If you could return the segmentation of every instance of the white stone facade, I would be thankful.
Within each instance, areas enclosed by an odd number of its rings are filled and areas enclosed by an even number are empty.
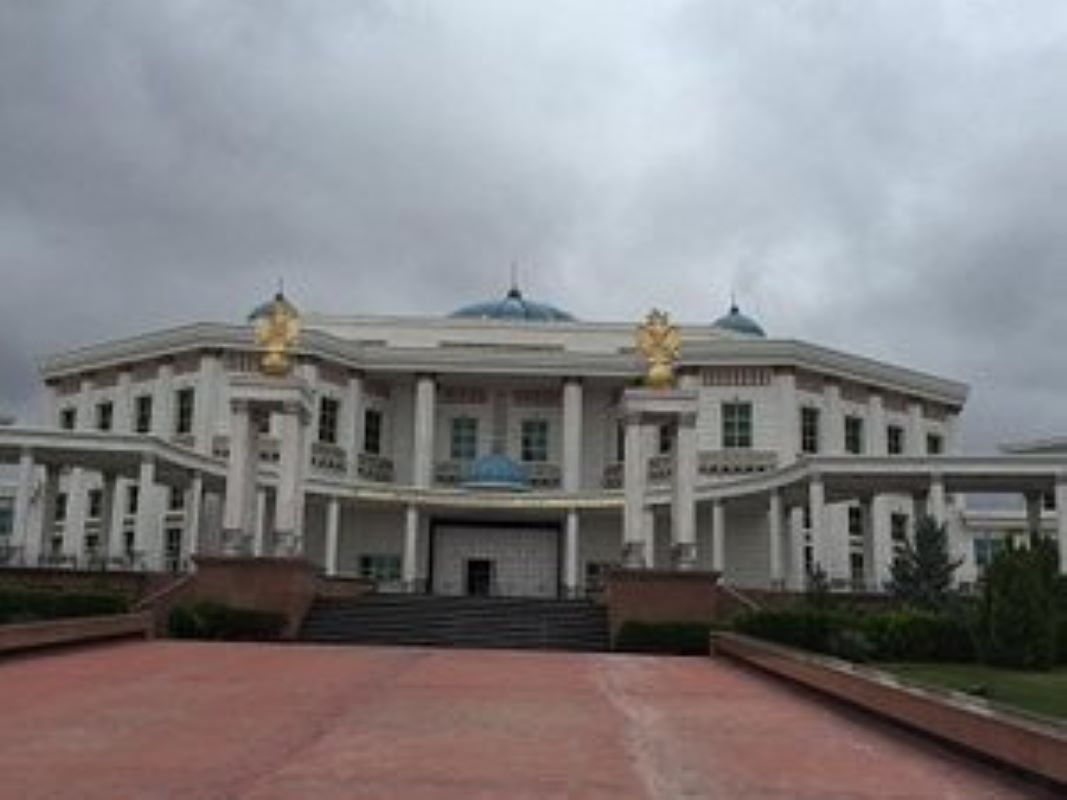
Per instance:
[[[957,382],[800,342],[745,335],[707,325],[683,326],[679,386],[693,405],[684,422],[660,430],[656,415],[628,428],[625,396],[641,380],[632,324],[397,317],[306,317],[293,378],[306,395],[306,409],[289,415],[278,400],[265,416],[241,415],[248,393],[238,389],[258,374],[249,326],[197,324],[55,355],[41,366],[48,393],[48,429],[0,428],[0,455],[19,473],[11,494],[11,530],[3,540],[8,563],[187,570],[192,554],[223,551],[237,531],[247,538],[238,545],[258,555],[299,551],[332,575],[373,577],[384,590],[462,592],[469,588],[468,562],[491,560],[492,592],[573,595],[595,588],[602,571],[623,562],[629,537],[643,543],[640,567],[715,569],[736,586],[803,588],[806,570],[817,562],[840,589],[882,589],[892,554],[918,511],[950,521],[961,553],[970,544],[955,495],[967,491],[1024,491],[1064,496],[1066,456],[1051,454],[966,459],[957,454],[958,421],[968,390]],[[495,452],[521,465],[531,484],[525,492],[463,487],[475,460]],[[256,443],[248,464],[236,463],[243,440]],[[1067,530],[1054,518],[1050,527],[1067,551]]]

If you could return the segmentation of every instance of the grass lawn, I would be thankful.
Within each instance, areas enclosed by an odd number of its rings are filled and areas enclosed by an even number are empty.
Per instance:
[[[871,665],[891,673],[909,682],[967,692],[977,686],[985,687],[984,699],[1067,721],[1067,667],[1061,666],[1047,672],[1022,671],[970,664],[891,663]]]

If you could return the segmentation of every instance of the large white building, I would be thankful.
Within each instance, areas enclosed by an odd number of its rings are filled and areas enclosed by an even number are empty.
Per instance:
[[[48,399],[46,428],[0,427],[0,460],[18,465],[0,550],[7,564],[186,570],[194,553],[303,554],[330,575],[371,577],[382,590],[537,596],[577,595],[595,588],[604,570],[613,565],[714,570],[736,586],[803,588],[807,570],[818,563],[838,588],[882,589],[892,557],[921,512],[948,522],[964,582],[975,579],[977,546],[967,532],[958,497],[967,492],[1014,492],[1026,497],[1032,514],[1046,496],[1067,505],[1067,458],[1061,453],[958,456],[957,430],[968,387],[954,381],[799,341],[772,338],[735,307],[715,323],[682,326],[677,388],[685,406],[664,412],[632,400],[645,368],[635,348],[635,323],[582,322],[551,306],[530,301],[514,288],[505,297],[439,317],[304,315],[292,375],[274,380],[262,375],[251,324],[198,323],[59,353],[40,365]],[[1067,564],[1067,522],[1053,514],[1050,525]]]

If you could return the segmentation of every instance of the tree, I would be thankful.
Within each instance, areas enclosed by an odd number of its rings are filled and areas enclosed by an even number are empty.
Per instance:
[[[954,573],[963,560],[952,560],[949,554],[946,525],[929,516],[925,516],[918,520],[915,531],[914,542],[906,540],[903,549],[896,557],[891,566],[891,589],[894,595],[908,604],[918,608],[933,611],[943,610],[948,602]]]

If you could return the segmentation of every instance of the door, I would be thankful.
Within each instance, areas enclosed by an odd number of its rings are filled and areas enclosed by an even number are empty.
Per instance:
[[[466,594],[474,596],[490,596],[492,587],[493,563],[490,559],[471,559],[466,562]]]

